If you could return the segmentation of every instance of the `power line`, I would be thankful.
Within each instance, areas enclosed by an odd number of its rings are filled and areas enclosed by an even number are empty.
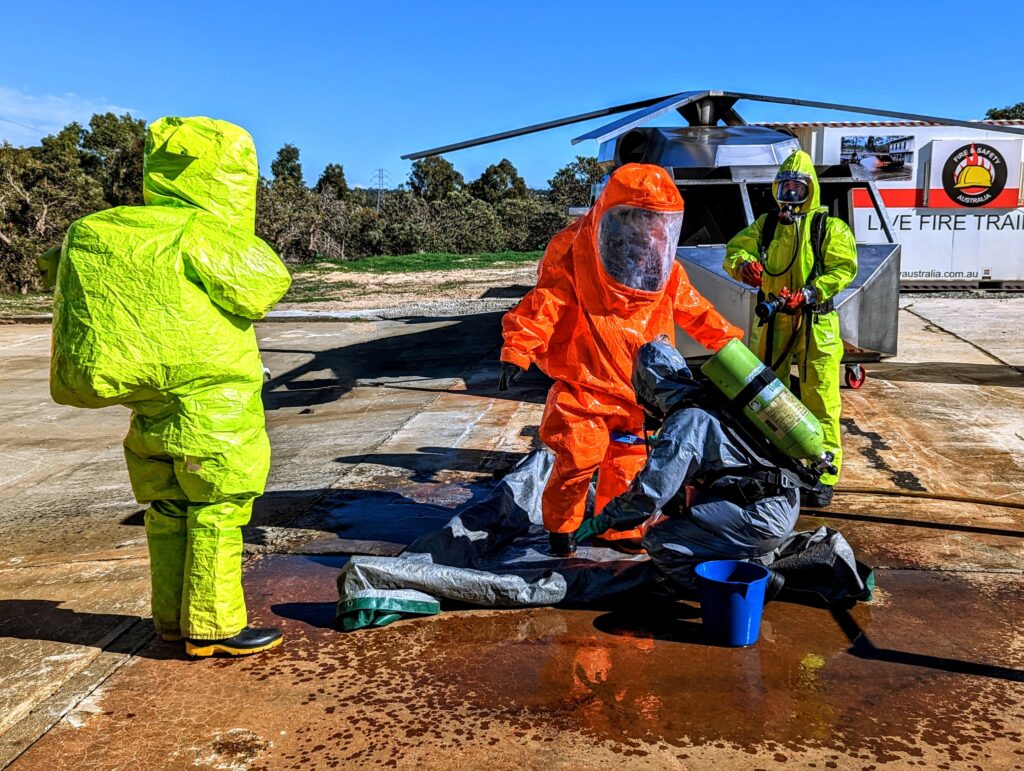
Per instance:
[[[0,116],[0,120],[9,123],[37,132],[40,134],[45,136],[48,132],[35,126],[32,126],[6,117]]]

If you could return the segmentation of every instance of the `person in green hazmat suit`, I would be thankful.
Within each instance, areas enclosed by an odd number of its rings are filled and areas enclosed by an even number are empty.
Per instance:
[[[253,654],[282,642],[279,630],[249,628],[242,586],[242,527],[249,522],[254,499],[262,494],[271,461],[261,396],[263,370],[252,321],[263,317],[288,289],[291,276],[274,251],[254,234],[258,165],[252,137],[236,125],[203,117],[165,117],[150,124],[145,143],[143,207],[123,206],[89,215],[71,224],[59,254],[51,250],[39,262],[55,284],[50,388],[56,402],[91,409],[122,403],[133,411],[124,449],[133,491],[139,502],[150,504],[144,519],[151,562],[153,618],[157,630],[165,640],[184,640],[188,655]]]
[[[833,298],[855,278],[858,269],[855,239],[849,226],[838,218],[828,217],[826,208],[820,206],[819,182],[809,154],[797,150],[782,164],[773,184],[773,194],[780,207],[778,213],[763,215],[731,239],[727,246],[724,268],[734,278],[759,289],[759,299],[778,297],[780,310],[753,331],[750,344],[755,353],[771,368],[788,388],[793,358],[798,366],[801,399],[822,425],[825,450],[834,454],[834,465],[840,470],[842,461],[840,426],[840,369],[844,349]],[[806,496],[803,504],[818,508],[831,504],[833,486],[838,482],[838,473],[822,475],[822,493]]]

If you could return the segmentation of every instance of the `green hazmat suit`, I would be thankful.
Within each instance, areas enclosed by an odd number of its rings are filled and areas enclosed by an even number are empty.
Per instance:
[[[230,638],[248,624],[241,582],[242,528],[249,520],[254,499],[263,493],[271,456],[261,398],[263,370],[252,321],[263,317],[290,287],[290,274],[272,249],[254,234],[258,168],[254,144],[247,132],[229,123],[201,117],[157,119],[147,130],[144,166],[144,206],[111,208],[78,220],[69,228],[57,263],[50,386],[54,401],[87,409],[122,403],[133,411],[124,449],[134,494],[140,503],[150,503],[144,519],[151,560],[153,617],[158,631],[198,639]]]
[[[792,224],[779,223],[763,261],[762,292],[779,294],[784,287],[794,291],[813,286],[819,304],[832,299],[854,279],[858,269],[855,237],[846,222],[832,217],[827,218],[821,264],[815,271],[811,232],[812,215],[818,211],[828,211],[820,203],[819,184],[810,155],[797,150],[781,165],[780,172],[796,172],[807,176],[810,192],[807,201],[793,211],[800,217]],[[836,469],[841,468],[842,460],[840,425],[840,368],[844,350],[837,311],[817,314],[776,314],[770,324],[774,324],[772,362],[779,359],[795,332],[796,336],[791,352],[779,364],[775,373],[788,388],[792,363],[795,358],[799,370],[801,400],[821,423],[824,435],[824,449],[834,453]],[[727,244],[724,268],[734,279],[741,280],[740,272],[744,263],[760,261],[761,234],[765,219],[764,215],[739,233]],[[769,325],[755,327],[750,342],[751,349],[764,361]],[[839,475],[825,474],[821,479],[824,484],[835,485]],[[776,180],[772,194],[778,193]]]

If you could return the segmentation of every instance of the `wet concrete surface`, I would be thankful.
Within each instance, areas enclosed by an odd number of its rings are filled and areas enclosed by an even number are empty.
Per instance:
[[[989,314],[978,338],[951,322],[980,313],[968,300],[965,309],[916,305],[901,313],[901,356],[872,366],[864,389],[844,392],[846,467],[831,511],[805,513],[800,528],[827,524],[844,532],[862,559],[879,568],[877,598],[848,612],[771,603],[757,648],[737,651],[704,645],[694,605],[578,610],[462,611],[346,635],[331,630],[336,577],[347,554],[393,554],[476,496],[535,444],[546,383],[534,377],[514,399],[494,393],[496,317],[263,326],[259,331],[271,372],[268,419],[276,461],[267,497],[247,538],[250,557],[246,586],[254,622],[282,624],[287,645],[254,660],[188,662],[176,647],[146,637],[145,547],[121,467],[119,444],[127,414],[65,410],[46,403],[45,342],[38,327],[0,327],[0,367],[16,374],[14,418],[0,418],[5,470],[25,471],[28,457],[45,459],[18,477],[0,476],[0,489],[22,502],[0,508],[0,608],[13,609],[0,628],[0,764],[17,757],[16,768],[141,767],[259,768],[384,766],[469,767],[871,767],[1024,768],[1024,639],[1020,590],[1024,567],[1024,379],[1007,350],[987,351],[1017,326],[1010,311]]]
[[[346,635],[331,631],[336,572],[343,559],[275,555],[262,558],[249,570],[248,593],[257,620],[282,624],[290,643],[266,656],[243,661],[183,662],[178,648],[155,641],[19,759],[16,768],[123,767],[127,766],[276,768],[394,766],[517,768],[642,766],[775,768],[795,763],[818,768],[922,765],[931,768],[1009,768],[1024,761],[1024,631],[1016,576],[887,571],[875,603],[837,612],[780,603],[768,605],[758,647],[739,650],[708,646],[702,641],[696,607],[684,604],[599,610],[464,611]]]
[[[49,329],[42,326],[0,325],[0,371],[5,383],[5,408],[0,414],[0,615],[0,732],[11,732],[30,712],[47,712],[66,684],[93,668],[111,643],[148,614],[148,566],[140,505],[132,499],[120,444],[130,415],[126,409],[81,410],[53,405],[48,396]],[[245,538],[250,554],[275,548],[278,542],[305,541],[324,533],[325,520],[308,520],[302,528],[292,527],[297,519],[354,467],[338,458],[356,459],[373,450],[450,387],[467,388],[460,375],[496,349],[499,313],[460,318],[402,318],[366,323],[280,323],[261,325],[257,330],[271,379],[266,388],[267,419],[273,450],[273,465],[266,495],[259,500]],[[23,747],[0,745],[0,766]]]

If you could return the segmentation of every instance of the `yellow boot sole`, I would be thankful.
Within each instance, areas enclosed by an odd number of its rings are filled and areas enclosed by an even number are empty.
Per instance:
[[[210,657],[220,653],[232,656],[241,656],[250,655],[266,651],[278,646],[283,642],[283,636],[266,645],[253,648],[236,648],[220,643],[204,645],[190,642],[186,639],[185,648],[187,655],[194,657]]]

